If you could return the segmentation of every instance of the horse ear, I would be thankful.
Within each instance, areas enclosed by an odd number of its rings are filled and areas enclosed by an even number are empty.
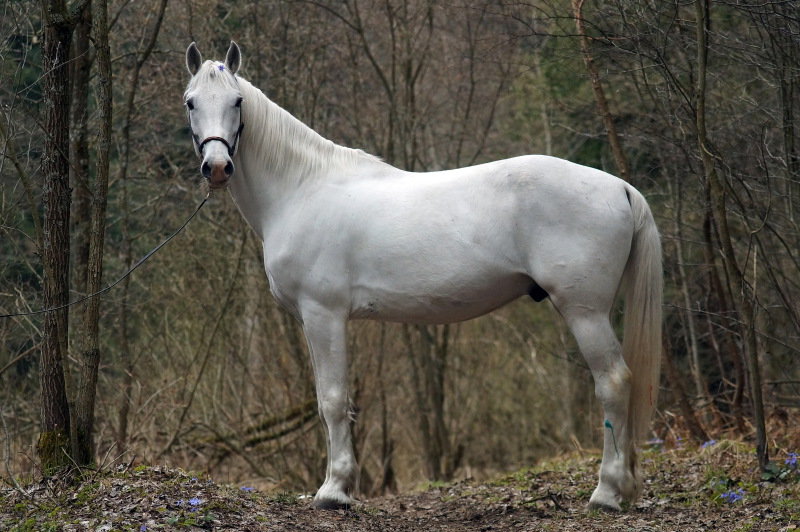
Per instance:
[[[187,68],[191,75],[195,75],[199,69],[202,64],[202,57],[194,41],[189,46],[186,51],[186,64]]]
[[[238,45],[233,41],[231,41],[230,46],[228,50],[226,55],[225,64],[228,70],[233,74],[235,74],[239,68],[241,63],[241,53]]]

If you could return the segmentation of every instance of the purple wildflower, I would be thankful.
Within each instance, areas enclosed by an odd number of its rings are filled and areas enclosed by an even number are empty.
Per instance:
[[[739,488],[736,490],[730,490],[726,492],[721,494],[720,497],[730,504],[733,504],[743,499],[744,495],[744,488]]]
[[[220,64],[219,66],[218,64],[218,68],[220,71],[224,71],[225,68],[224,65]]]
[[[718,440],[712,439],[711,440],[704,442],[701,446],[703,449],[716,445],[717,441]]]
[[[188,500],[189,507],[189,511],[191,512],[195,512],[199,510],[204,501],[201,499],[196,497],[192,497],[194,498]]]
[[[241,489],[240,490],[247,492],[254,492],[256,488],[252,487],[243,486],[239,488]]]
[[[796,469],[798,464],[798,453],[794,452],[790,452],[789,454],[788,452],[788,457],[786,458],[785,463],[787,465],[792,469]]]

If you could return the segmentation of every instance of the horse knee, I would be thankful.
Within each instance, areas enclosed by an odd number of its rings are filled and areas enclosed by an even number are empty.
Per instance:
[[[318,408],[320,416],[325,419],[328,423],[337,423],[345,420],[348,416],[348,397],[346,393],[329,391],[320,394],[318,401]]]
[[[576,339],[581,352],[591,371],[595,381],[595,393],[598,399],[605,405],[612,405],[621,401],[627,403],[632,381],[632,373],[623,359],[621,346],[608,320],[607,316],[596,313],[590,313],[572,312],[565,316],[572,332]]]
[[[602,404],[612,404],[623,401],[626,406],[629,397],[632,379],[632,373],[624,362],[621,362],[601,374],[594,375],[595,383],[595,395]]]

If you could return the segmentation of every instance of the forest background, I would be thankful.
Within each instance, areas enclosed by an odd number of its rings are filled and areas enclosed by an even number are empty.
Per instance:
[[[25,314],[80,298],[115,280],[185,221],[204,196],[181,97],[188,78],[183,58],[187,44],[196,40],[206,57],[220,58],[233,38],[243,47],[243,75],[274,100],[330,140],[368,151],[404,169],[422,171],[458,167],[526,153],[550,154],[609,171],[629,180],[647,196],[663,236],[665,286],[665,358],[660,401],[652,436],[659,439],[745,437],[766,453],[772,434],[758,431],[764,421],[772,432],[795,420],[800,402],[800,141],[800,3],[795,1],[583,1],[419,0],[129,1],[4,1],[0,21],[0,388],[3,478],[33,477],[67,464],[164,463],[266,488],[307,490],[323,481],[325,448],[302,331],[269,295],[259,243],[225,193],[217,193],[180,235],[112,290],[85,303],[45,314]],[[548,304],[525,299],[476,321],[439,327],[353,322],[350,327],[351,377],[358,422],[353,428],[361,469],[361,492],[368,495],[403,489],[419,483],[509,470],[567,449],[598,446],[603,426],[590,375],[563,323]]]

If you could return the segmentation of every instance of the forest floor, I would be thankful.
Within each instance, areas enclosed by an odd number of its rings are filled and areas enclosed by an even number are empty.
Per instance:
[[[683,445],[669,450],[656,443],[642,453],[646,484],[642,499],[621,514],[587,510],[587,502],[594,486],[599,459],[597,454],[573,454],[544,462],[534,468],[500,476],[486,482],[463,481],[447,484],[435,484],[411,493],[367,499],[348,510],[328,511],[311,509],[309,497],[286,493],[264,493],[246,486],[220,485],[203,476],[163,467],[127,466],[86,475],[82,482],[68,486],[53,479],[30,485],[0,488],[0,530],[25,531],[85,530],[102,531],[120,530],[363,531],[487,531],[491,530],[622,531],[800,531],[800,473],[795,449],[773,449],[774,469],[768,479],[756,471],[753,445],[732,441],[720,441],[698,446]]]

